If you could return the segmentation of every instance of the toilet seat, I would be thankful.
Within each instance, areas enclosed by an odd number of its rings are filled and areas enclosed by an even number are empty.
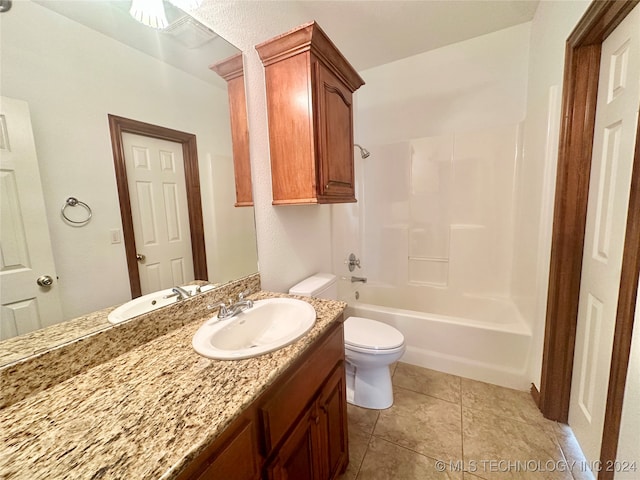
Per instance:
[[[401,332],[391,326],[381,322],[370,319],[359,317],[348,317],[344,324],[345,348],[358,352],[376,354],[389,354],[394,353],[404,348],[404,338]]]

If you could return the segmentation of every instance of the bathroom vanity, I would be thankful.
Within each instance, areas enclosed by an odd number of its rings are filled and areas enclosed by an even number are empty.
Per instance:
[[[316,324],[299,340],[277,351],[245,360],[217,361],[199,356],[192,348],[191,341],[195,332],[212,313],[206,310],[180,327],[46,389],[32,394],[0,410],[0,477],[10,479],[55,478],[99,478],[172,479],[204,478],[219,479],[297,478],[332,479],[343,471],[348,460],[344,368],[343,317],[344,303],[317,299],[304,299],[314,306],[317,316]],[[285,295],[259,292],[250,297],[256,300]]]
[[[178,479],[260,479],[264,470],[268,479],[332,479],[345,469],[348,459],[347,425],[344,368],[344,344],[342,323],[341,319],[330,326],[324,334],[303,354],[256,400],[209,446],[179,474]]]

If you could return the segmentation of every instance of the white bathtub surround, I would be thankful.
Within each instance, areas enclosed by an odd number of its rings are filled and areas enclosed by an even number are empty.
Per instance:
[[[454,374],[518,389],[527,389],[530,384],[527,369],[531,346],[531,328],[525,322],[510,297],[510,290],[513,250],[514,183],[521,150],[521,124],[517,123],[472,131],[454,133],[379,146],[370,145],[371,156],[362,163],[361,244],[363,269],[357,273],[368,278],[367,285],[343,283],[344,296],[340,298],[350,304],[348,314],[370,318],[384,322],[400,330],[407,340],[407,350],[402,361]],[[357,289],[360,297],[357,303],[354,293]]]
[[[508,296],[512,261],[513,200],[515,175],[519,148],[520,124],[514,124],[475,131],[427,137],[386,145],[369,147],[373,155],[363,162],[363,185],[364,195],[361,208],[363,220],[362,262],[369,280],[404,288],[406,284],[448,288],[460,294]]]

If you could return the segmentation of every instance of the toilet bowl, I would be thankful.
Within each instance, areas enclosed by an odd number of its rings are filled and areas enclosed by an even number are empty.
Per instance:
[[[401,358],[406,348],[403,335],[396,329],[382,322],[360,317],[349,317],[344,323],[345,335],[345,353],[347,365],[347,400],[354,405],[372,409],[387,409],[393,404],[393,391],[389,366]]]
[[[387,409],[393,404],[393,391],[389,366],[401,358],[406,348],[403,335],[395,328],[381,322],[361,317],[348,317],[344,324],[347,395],[347,401],[352,404],[369,409]],[[337,300],[337,277],[331,274],[317,274],[297,284],[289,290],[289,294]]]

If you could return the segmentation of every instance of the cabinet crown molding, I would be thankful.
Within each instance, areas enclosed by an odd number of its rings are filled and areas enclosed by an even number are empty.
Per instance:
[[[213,71],[228,82],[228,81],[238,77],[243,76],[243,56],[241,52],[218,62],[210,66],[209,69]]]
[[[342,54],[321,28],[314,20],[264,42],[255,47],[264,66],[281,61],[287,58],[309,51],[317,57],[337,76],[343,81],[350,90],[354,92],[365,83],[358,73]]]

